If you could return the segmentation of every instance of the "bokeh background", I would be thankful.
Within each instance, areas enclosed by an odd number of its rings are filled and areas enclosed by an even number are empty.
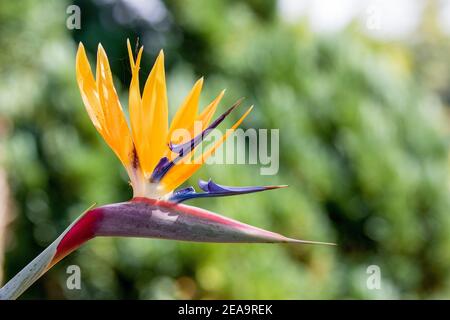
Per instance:
[[[450,298],[449,102],[450,98],[450,1],[297,1],[153,0],[39,1],[0,1],[0,282],[5,282],[54,240],[72,220],[93,203],[102,204],[130,199],[131,191],[123,168],[89,122],[75,80],[75,54],[78,41],[83,41],[94,64],[97,45],[101,41],[108,54],[118,90],[126,107],[130,73],[125,40],[138,41],[145,46],[142,74],[147,74],[160,48],[165,50],[170,106],[173,113],[197,78],[204,76],[206,81],[201,101],[204,107],[222,88],[228,88],[221,110],[242,96],[256,107],[242,128],[280,128],[280,172],[275,176],[261,176],[256,165],[228,165],[204,166],[189,182],[213,177],[216,182],[229,185],[287,184],[291,187],[273,192],[236,197],[190,201],[194,204],[291,237],[338,242],[338,247],[302,246],[294,245],[202,244],[140,239],[95,239],[58,264],[22,296],[26,299],[204,299],[303,299]],[[66,289],[66,267],[77,263],[82,270],[82,290]],[[66,8],[73,3],[81,8],[81,30],[68,30]],[[368,265],[380,266],[382,279],[380,291],[366,288]]]

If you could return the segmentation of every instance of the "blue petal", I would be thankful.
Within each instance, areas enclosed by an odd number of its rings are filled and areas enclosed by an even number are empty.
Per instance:
[[[171,196],[169,200],[178,203],[187,200],[195,198],[216,197],[227,196],[258,192],[280,188],[287,187],[285,186],[258,186],[236,187],[219,185],[215,183],[211,179],[207,181],[199,180],[198,184],[200,189],[205,192],[199,193],[195,192],[195,189],[192,187],[187,188],[177,191]]]

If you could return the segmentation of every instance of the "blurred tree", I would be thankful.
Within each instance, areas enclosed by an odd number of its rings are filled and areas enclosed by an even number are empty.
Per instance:
[[[450,53],[450,42],[447,36],[439,26],[438,20],[439,14],[439,1],[429,1],[423,16],[419,31],[416,36],[415,40],[412,44],[412,53],[415,61],[416,71],[417,76],[422,83],[426,84],[429,88],[438,93],[444,103],[450,107],[450,66],[448,63],[448,57]]]
[[[109,55],[117,86],[125,104],[130,75],[125,44],[126,38],[143,43],[146,49],[142,74],[147,74],[158,50],[165,48],[168,71],[169,100],[173,111],[197,77],[206,76],[202,107],[223,88],[228,88],[222,108],[242,96],[257,107],[243,127],[280,129],[280,173],[276,176],[259,176],[259,166],[206,166],[194,178],[214,178],[219,183],[241,185],[287,183],[290,188],[270,193],[215,200],[196,200],[197,205],[295,237],[339,242],[338,248],[286,246],[202,244],[135,239],[97,239],[66,259],[25,294],[29,298],[275,298],[385,298],[450,297],[450,227],[448,187],[447,146],[443,132],[442,109],[436,99],[412,76],[415,66],[405,48],[370,41],[351,29],[329,37],[312,34],[305,25],[287,26],[275,15],[275,1],[121,1],[75,1],[82,11],[82,29],[74,31],[65,30],[65,3],[54,1],[43,3],[29,1],[0,3],[0,35],[1,53],[0,115],[13,124],[6,144],[8,173],[18,213],[9,241],[5,275],[10,277],[49,243],[66,224],[94,201],[102,203],[127,199],[130,195],[118,162],[97,135],[84,111],[74,78],[74,42],[83,41],[94,59],[97,42],[102,42]],[[65,290],[65,267],[74,263],[81,267],[83,279],[81,292]],[[366,268],[373,264],[381,266],[382,290],[368,290]]]

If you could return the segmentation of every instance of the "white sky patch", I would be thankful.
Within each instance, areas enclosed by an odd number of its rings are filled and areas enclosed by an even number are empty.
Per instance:
[[[290,0],[278,0],[277,5],[280,16],[285,20],[293,23],[297,22],[306,14],[308,9],[309,1],[299,0],[300,1]]]
[[[320,32],[332,32],[343,28],[348,25],[358,12],[364,1],[359,0],[318,0],[314,1],[309,1],[309,8],[308,13],[310,20],[310,24],[313,30]]]
[[[424,1],[398,0],[394,1],[386,0],[373,0],[371,1],[367,1],[366,9],[362,18],[363,25],[368,32],[370,34],[376,37],[388,39],[399,38],[404,38],[414,33],[417,29],[420,23],[424,7]],[[372,23],[376,21],[375,25]]]
[[[124,13],[119,5],[118,6],[119,2],[115,3],[114,11],[113,12],[116,19],[124,23],[127,23],[136,19],[137,18],[144,20],[151,24],[156,24],[162,21],[166,17],[167,13],[166,8],[164,4],[161,0],[120,0],[120,2],[124,4],[128,10],[128,12]],[[105,2],[109,2],[111,0],[101,0]]]
[[[389,40],[403,38],[413,35],[421,23],[422,16],[427,0],[398,0],[394,1],[390,0],[278,0],[278,10],[281,17],[285,20],[292,23],[297,23],[303,19],[307,19],[313,31],[318,32],[336,32],[341,30],[353,21],[359,21],[362,29],[370,35],[379,38]],[[438,2],[439,9],[439,23],[446,32],[450,33],[450,0],[442,0]]]
[[[440,3],[440,8],[438,16],[439,23],[442,29],[446,34],[450,35],[450,0],[441,0]]]

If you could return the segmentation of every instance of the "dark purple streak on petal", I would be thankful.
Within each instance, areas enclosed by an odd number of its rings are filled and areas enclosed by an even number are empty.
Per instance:
[[[241,104],[243,97],[236,102],[225,112],[221,115],[214,121],[204,130],[198,135],[189,141],[181,144],[174,144],[171,142],[169,143],[169,147],[171,151],[178,154],[174,160],[170,161],[165,161],[164,158],[168,159],[165,157],[160,160],[158,164],[155,168],[150,178],[150,182],[159,182],[170,169],[177,163],[181,160],[193,150],[208,136],[210,132],[218,126],[233,110]]]

